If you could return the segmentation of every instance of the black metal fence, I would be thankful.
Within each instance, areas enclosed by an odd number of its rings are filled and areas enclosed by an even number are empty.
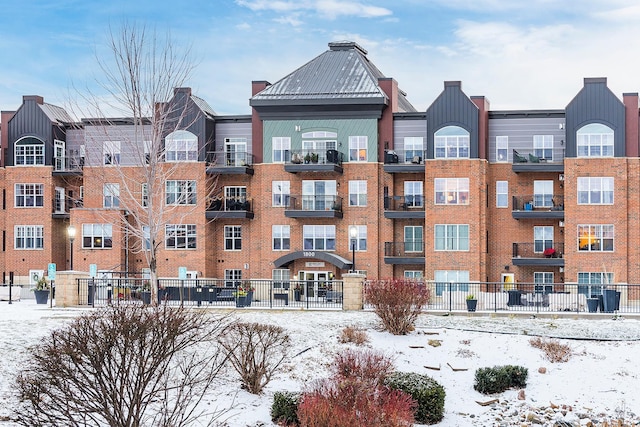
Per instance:
[[[342,309],[343,297],[343,282],[338,280],[320,281],[229,280],[219,279],[159,279],[159,302],[163,304],[216,307],[299,308],[314,308]],[[128,304],[132,303],[149,304],[151,296],[148,278],[113,277],[111,278],[78,279],[78,292],[80,305],[101,306],[112,304]]]

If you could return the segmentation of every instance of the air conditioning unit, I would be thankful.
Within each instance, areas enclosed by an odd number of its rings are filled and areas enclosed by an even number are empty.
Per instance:
[[[559,227],[563,227],[565,226],[564,221],[559,221]]]
[[[559,181],[564,181],[564,174],[560,174],[559,177]]]

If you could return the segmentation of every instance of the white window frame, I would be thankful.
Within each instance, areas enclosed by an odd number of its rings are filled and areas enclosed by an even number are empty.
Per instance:
[[[434,178],[434,193],[435,191],[434,199],[436,205],[469,205],[469,178]]]
[[[404,250],[405,253],[420,253],[424,252],[424,226],[405,226],[403,230],[404,242],[403,240]]]
[[[165,249],[170,250],[192,250],[197,249],[197,231],[196,224],[165,224]]]
[[[367,250],[367,225],[351,225],[347,231],[348,238],[349,242],[349,250],[353,250],[353,246],[355,242],[355,250],[358,252],[363,252]],[[351,237],[350,230],[353,226],[356,229],[357,233],[355,238]]]
[[[554,248],[554,226],[534,226],[533,234],[534,242],[534,253],[543,253],[547,249]]]
[[[413,136],[411,137],[404,137],[404,149],[405,154],[404,163],[412,163],[414,159],[417,155],[420,159],[420,160],[424,159],[424,137]]]
[[[16,225],[14,228],[14,249],[19,250],[40,250],[44,249],[44,226],[40,225]]]
[[[291,235],[290,225],[272,225],[272,251],[290,251]]]
[[[14,145],[14,166],[41,166],[45,165],[45,160],[44,156],[45,150],[45,145],[43,141],[37,138],[31,137],[25,137],[18,140]],[[39,143],[34,143],[30,141],[36,141]]]
[[[466,159],[470,158],[470,133],[464,129],[458,126],[445,126],[434,133],[434,159]]]
[[[509,204],[508,190],[508,186],[509,182],[507,181],[496,181],[496,208],[508,208]]]
[[[436,296],[442,296],[443,291],[452,291],[469,292],[469,271],[463,270],[434,270],[434,279],[436,287]]]
[[[368,136],[349,136],[349,162],[367,162],[368,152]]]
[[[602,295],[604,290],[608,284],[612,284],[613,282],[614,276],[612,272],[578,272],[577,275],[578,289],[578,293],[586,295],[589,299],[593,295]]]
[[[334,251],[336,250],[336,229],[335,225],[303,225],[303,250]]]
[[[508,161],[508,136],[496,136],[496,162],[504,163]]]
[[[242,269],[224,269],[225,281],[225,287],[233,287],[240,286],[242,281]]]
[[[468,224],[434,224],[434,251],[469,251],[470,241],[469,235],[470,231]]]
[[[403,186],[404,188],[404,202],[407,207],[424,207],[424,183],[421,181],[405,181]]]
[[[285,289],[285,290],[290,288],[291,275],[291,271],[288,269],[272,269],[272,281],[274,289]]]
[[[141,185],[141,206],[145,208],[148,207],[149,203],[148,183],[144,183],[142,184]]]
[[[534,135],[533,140],[534,156],[547,161],[553,161],[553,151],[554,139],[553,135]]]
[[[406,279],[419,281],[423,281],[424,277],[424,272],[421,270],[404,270],[403,275],[404,278]]]
[[[553,292],[554,288],[554,272],[534,272],[534,292],[537,293],[548,294]]]
[[[113,245],[113,229],[112,224],[102,223],[89,223],[85,224],[82,224],[82,249],[112,249]]]
[[[225,211],[232,210],[250,210],[248,206],[243,206],[240,204],[245,204],[247,201],[247,186],[227,186],[224,188],[225,198]]]
[[[197,202],[197,184],[196,180],[167,180],[165,183],[165,203],[167,206],[190,205],[195,205]]]
[[[40,208],[44,206],[44,184],[28,183],[19,183],[14,185],[14,203],[16,208]]]
[[[363,207],[367,206],[367,180],[353,180],[348,182],[349,190],[349,206],[356,206]]]
[[[272,181],[272,207],[290,207],[290,181]]]
[[[105,183],[103,186],[103,208],[120,208],[120,187],[118,183]]]
[[[272,163],[283,163],[289,160],[289,154],[291,150],[291,137],[272,137]]]
[[[614,252],[615,242],[615,228],[613,224],[577,224],[578,252]]]
[[[337,180],[302,180],[302,210],[332,210],[337,199]]]
[[[228,166],[245,166],[249,164],[248,159],[247,142],[247,138],[241,137],[236,137],[234,138],[225,138],[224,141],[226,164]]]
[[[196,135],[188,131],[182,130],[178,130],[171,133],[165,137],[165,162],[194,162],[198,161],[198,139]]]
[[[121,141],[103,141],[103,164],[108,166],[113,165],[119,165],[121,160]]]
[[[615,134],[613,129],[601,123],[592,123],[584,126],[576,131],[576,149],[577,157],[614,157],[614,146]]]
[[[554,180],[534,180],[534,192],[533,203],[534,207],[539,208],[549,208],[553,207],[553,194]]]
[[[142,234],[143,238],[142,243],[142,250],[146,251],[150,251],[151,249],[150,226],[146,225],[142,227]]]
[[[610,205],[614,204],[614,194],[615,190],[613,177],[578,177],[577,182],[577,205]]]
[[[242,251],[242,226],[238,225],[225,225],[224,228],[224,251]]]

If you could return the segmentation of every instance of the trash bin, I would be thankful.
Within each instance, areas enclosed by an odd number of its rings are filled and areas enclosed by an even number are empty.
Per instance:
[[[94,286],[90,284],[89,283],[88,287],[87,304],[92,306],[94,301]]]
[[[609,313],[611,313],[620,308],[616,306],[616,291],[607,289],[603,291],[604,311],[604,312]]]
[[[599,303],[599,299],[597,298],[592,298],[587,298],[587,302],[588,312],[593,313],[597,312]]]
[[[522,305],[521,295],[520,291],[516,290],[509,290],[508,293],[508,301],[507,305],[510,306],[518,306]]]

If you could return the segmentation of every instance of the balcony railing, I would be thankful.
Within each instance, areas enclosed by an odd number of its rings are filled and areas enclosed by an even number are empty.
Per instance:
[[[384,209],[394,211],[405,211],[410,210],[425,211],[424,200],[423,195],[406,195],[404,196],[386,196],[384,199]]]
[[[531,211],[536,210],[559,211],[564,211],[564,197],[560,195],[534,194],[535,195],[515,196],[512,197],[512,210],[517,211]]]
[[[207,152],[207,162],[210,166],[219,167],[244,167],[253,165],[253,154],[243,151],[235,151],[231,152],[219,151]]]
[[[556,242],[550,244],[545,241],[530,243],[512,243],[512,262],[516,265],[537,265],[560,266],[564,266],[564,243]]]
[[[422,263],[424,263],[425,249],[425,245],[423,241],[403,241],[399,242],[385,242],[384,253],[385,258],[406,258],[413,259],[422,258]]]
[[[563,159],[544,158],[543,154],[545,152],[541,150],[535,151],[529,151],[528,152],[512,150],[512,168],[514,172],[564,172],[564,164]]]
[[[300,151],[291,151],[286,154],[285,162],[295,164],[329,164],[342,165],[344,158],[344,154],[336,150],[330,149],[331,150],[319,151],[308,150]]]
[[[222,212],[235,211],[245,211],[252,212],[252,208],[253,204],[251,199],[243,198],[214,198],[210,203],[207,210],[210,211]]]
[[[342,206],[343,198],[335,195],[293,195],[289,197],[289,204],[287,210],[302,211],[342,211]]]
[[[85,160],[84,157],[78,156],[70,156],[68,157],[55,157],[53,163],[53,171],[57,173],[77,173],[82,172],[84,165]]]
[[[384,164],[423,164],[426,157],[425,154],[426,154],[424,150],[390,150],[385,151],[385,155]]]

